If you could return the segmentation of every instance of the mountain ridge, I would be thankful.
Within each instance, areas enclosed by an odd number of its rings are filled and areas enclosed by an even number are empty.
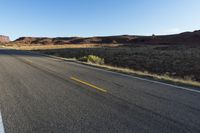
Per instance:
[[[51,44],[55,45],[74,44],[160,44],[158,45],[163,44],[163,45],[170,44],[200,44],[200,30],[196,30],[198,31],[190,32],[184,32],[179,34],[167,35],[156,35],[148,36],[128,35],[110,36],[106,36],[86,37],[57,37],[53,38],[45,37],[21,37],[12,42],[14,43],[32,45],[46,45]]]

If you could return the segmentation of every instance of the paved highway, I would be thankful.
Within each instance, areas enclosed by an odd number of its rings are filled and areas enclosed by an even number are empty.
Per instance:
[[[106,71],[78,64],[36,54],[14,50],[0,49],[0,133],[77,133],[200,133],[200,91],[196,88],[188,89],[159,83],[111,72]]]

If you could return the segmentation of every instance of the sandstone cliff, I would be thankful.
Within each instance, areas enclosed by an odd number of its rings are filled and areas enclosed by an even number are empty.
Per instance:
[[[6,43],[10,41],[9,37],[7,36],[0,35],[0,43]]]

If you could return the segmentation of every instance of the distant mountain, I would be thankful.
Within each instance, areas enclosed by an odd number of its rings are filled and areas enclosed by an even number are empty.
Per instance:
[[[109,44],[124,43],[128,43],[132,42],[132,40],[137,38],[138,37],[130,36],[110,36],[106,37],[91,37],[87,38],[77,37],[64,37],[52,38],[42,37],[44,38],[36,37],[22,37],[14,41],[14,43],[32,44],[40,44],[44,45],[51,44],[57,45],[70,44]]]
[[[0,43],[6,43],[10,41],[9,37],[7,36],[0,35]]]
[[[161,35],[155,36],[157,35],[147,36],[125,35],[119,36],[96,37],[90,37],[86,38],[78,37],[60,37],[56,38],[40,37],[22,37],[14,41],[14,43],[32,45],[46,45],[51,44],[55,45],[72,44],[159,44],[163,45],[170,44],[168,45],[179,44],[189,44],[187,45],[194,44],[199,44],[200,46],[200,30],[198,31],[190,32],[180,33],[182,34],[166,35]]]
[[[152,44],[189,44],[187,45],[192,44],[199,44],[200,46],[200,29],[199,31],[189,32],[180,33],[180,34],[169,35],[155,36],[141,37],[135,40],[133,41],[137,43]]]

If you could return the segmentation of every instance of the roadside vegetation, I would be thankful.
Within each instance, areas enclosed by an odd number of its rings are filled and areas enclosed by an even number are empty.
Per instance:
[[[89,63],[98,64],[103,65],[104,63],[104,59],[94,55],[90,55],[82,57],[81,57],[76,60],[81,61]]]
[[[186,83],[198,86],[200,86],[200,45],[129,45],[127,46],[106,47],[78,48],[44,49],[28,49],[38,52],[50,55],[60,56],[66,58],[75,58],[80,61],[96,64],[98,64],[111,67],[120,71],[124,70],[127,73],[131,72],[132,73],[154,77],[158,79],[163,79],[177,82]]]
[[[1,45],[9,48],[13,48],[23,50],[43,50],[58,49],[76,48],[95,48],[110,47],[117,47],[121,45],[122,44],[108,44],[110,45],[104,44],[71,44],[55,45],[52,44],[46,45],[39,44],[35,45],[20,44],[16,43],[6,43],[8,44]]]

